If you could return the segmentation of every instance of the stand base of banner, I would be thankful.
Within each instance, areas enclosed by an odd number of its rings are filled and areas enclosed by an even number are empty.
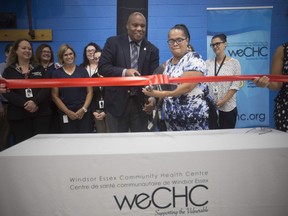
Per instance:
[[[287,188],[288,176],[288,134],[268,128],[241,129],[177,132],[103,134],[66,134],[38,135],[0,153],[0,216],[15,216],[19,215],[40,216],[63,215],[76,216],[83,215],[88,216],[103,215],[107,216],[124,215],[138,216],[155,215],[169,215],[234,216],[252,215],[257,216],[282,216],[287,214],[288,210]]]

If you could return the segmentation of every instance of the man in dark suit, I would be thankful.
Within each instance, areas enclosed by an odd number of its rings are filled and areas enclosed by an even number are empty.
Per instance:
[[[159,66],[159,49],[145,39],[146,27],[146,20],[143,14],[139,12],[134,12],[129,17],[126,26],[127,30],[127,34],[108,38],[103,49],[99,64],[99,74],[105,77],[127,77],[151,75],[155,69]],[[144,95],[141,90],[143,88],[138,86],[132,87],[120,87],[112,86],[105,89],[105,106],[107,113],[107,121],[110,132],[142,132],[147,131],[148,119],[148,115],[143,110],[145,103]],[[135,51],[137,56],[135,66]],[[152,100],[148,99],[148,103],[152,103]]]

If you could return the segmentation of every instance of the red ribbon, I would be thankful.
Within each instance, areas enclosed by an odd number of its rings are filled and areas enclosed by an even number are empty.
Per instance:
[[[228,76],[212,76],[186,77],[170,78],[166,75],[160,74],[158,75],[145,76],[135,77],[114,77],[92,78],[84,78],[50,79],[27,79],[23,80],[15,79],[6,79],[4,80],[0,79],[0,83],[5,83],[8,89],[34,88],[40,88],[63,87],[76,87],[99,86],[141,86],[161,84],[181,83],[200,82],[213,82],[234,81],[238,81],[253,80],[259,77],[265,76],[269,77],[270,81],[275,82],[288,82],[288,76],[284,75],[250,75]]]

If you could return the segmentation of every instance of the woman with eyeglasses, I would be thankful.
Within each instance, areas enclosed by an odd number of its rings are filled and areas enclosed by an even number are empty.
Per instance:
[[[38,64],[42,65],[44,69],[47,73],[49,78],[53,77],[52,76],[53,71],[57,69],[62,66],[58,63],[54,63],[54,54],[52,49],[50,45],[45,43],[43,43],[38,46],[36,50],[35,59]],[[60,127],[58,119],[58,109],[54,102],[53,102],[51,96],[49,99],[50,101],[52,114],[51,115],[51,120],[50,133],[60,133]]]
[[[101,52],[101,49],[99,45],[93,42],[89,42],[84,48],[83,53],[83,61],[80,65],[81,67],[85,67],[89,75],[90,78],[91,76],[92,78],[93,74],[97,73],[98,69],[99,58],[95,57],[95,53],[99,51]]]
[[[52,49],[50,45],[46,44],[40,44],[37,48],[36,50],[35,59],[37,63],[42,65],[47,72],[50,77],[52,76],[52,72],[56,69],[60,67],[61,66],[57,63],[54,63],[54,54]]]
[[[92,113],[91,119],[93,127],[93,131],[95,131],[98,133],[103,133],[107,132],[106,120],[105,119],[106,115],[104,107],[104,88],[100,86],[95,86],[97,87],[93,87],[93,98],[91,103],[91,107]],[[83,63],[79,66],[85,67],[90,77],[96,78],[101,77],[98,72],[98,65],[101,54],[101,49],[99,45],[93,42],[91,42],[85,46],[83,54]]]
[[[236,93],[240,88],[241,81],[231,81],[227,82],[209,82],[209,94],[214,98],[217,107],[219,111],[219,129],[226,129],[235,128],[238,113],[236,103]],[[220,34],[212,37],[211,43],[210,45],[213,50],[215,57],[207,60],[206,63],[207,64],[208,76],[220,76],[241,75],[241,69],[239,61],[226,55],[225,50],[227,46],[227,38],[225,34]]]
[[[202,130],[209,129],[209,107],[206,98],[208,94],[208,88],[206,84],[193,82],[195,83],[187,83],[175,84],[168,90],[162,91],[150,89],[142,89],[143,93],[148,96],[153,97],[164,98],[163,106],[167,128],[168,131],[197,130]],[[198,53],[190,51],[188,46],[190,41],[190,35],[187,27],[183,24],[178,24],[170,29],[168,36],[168,43],[172,56],[171,58],[166,61],[166,66],[163,73],[171,77],[197,77],[206,75],[206,66],[205,62]]]

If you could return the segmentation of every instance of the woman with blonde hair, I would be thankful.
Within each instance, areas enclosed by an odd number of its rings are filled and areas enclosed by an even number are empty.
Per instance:
[[[93,95],[93,91],[92,87],[71,87],[67,88],[55,87],[52,90],[52,98],[59,110],[60,114],[60,121],[61,129],[62,133],[87,133],[92,132],[91,120],[90,111],[90,105]],[[80,78],[90,78],[85,68],[75,65],[76,54],[73,48],[66,43],[59,48],[58,53],[58,60],[63,66],[52,73],[52,78],[67,78],[71,79]]]

